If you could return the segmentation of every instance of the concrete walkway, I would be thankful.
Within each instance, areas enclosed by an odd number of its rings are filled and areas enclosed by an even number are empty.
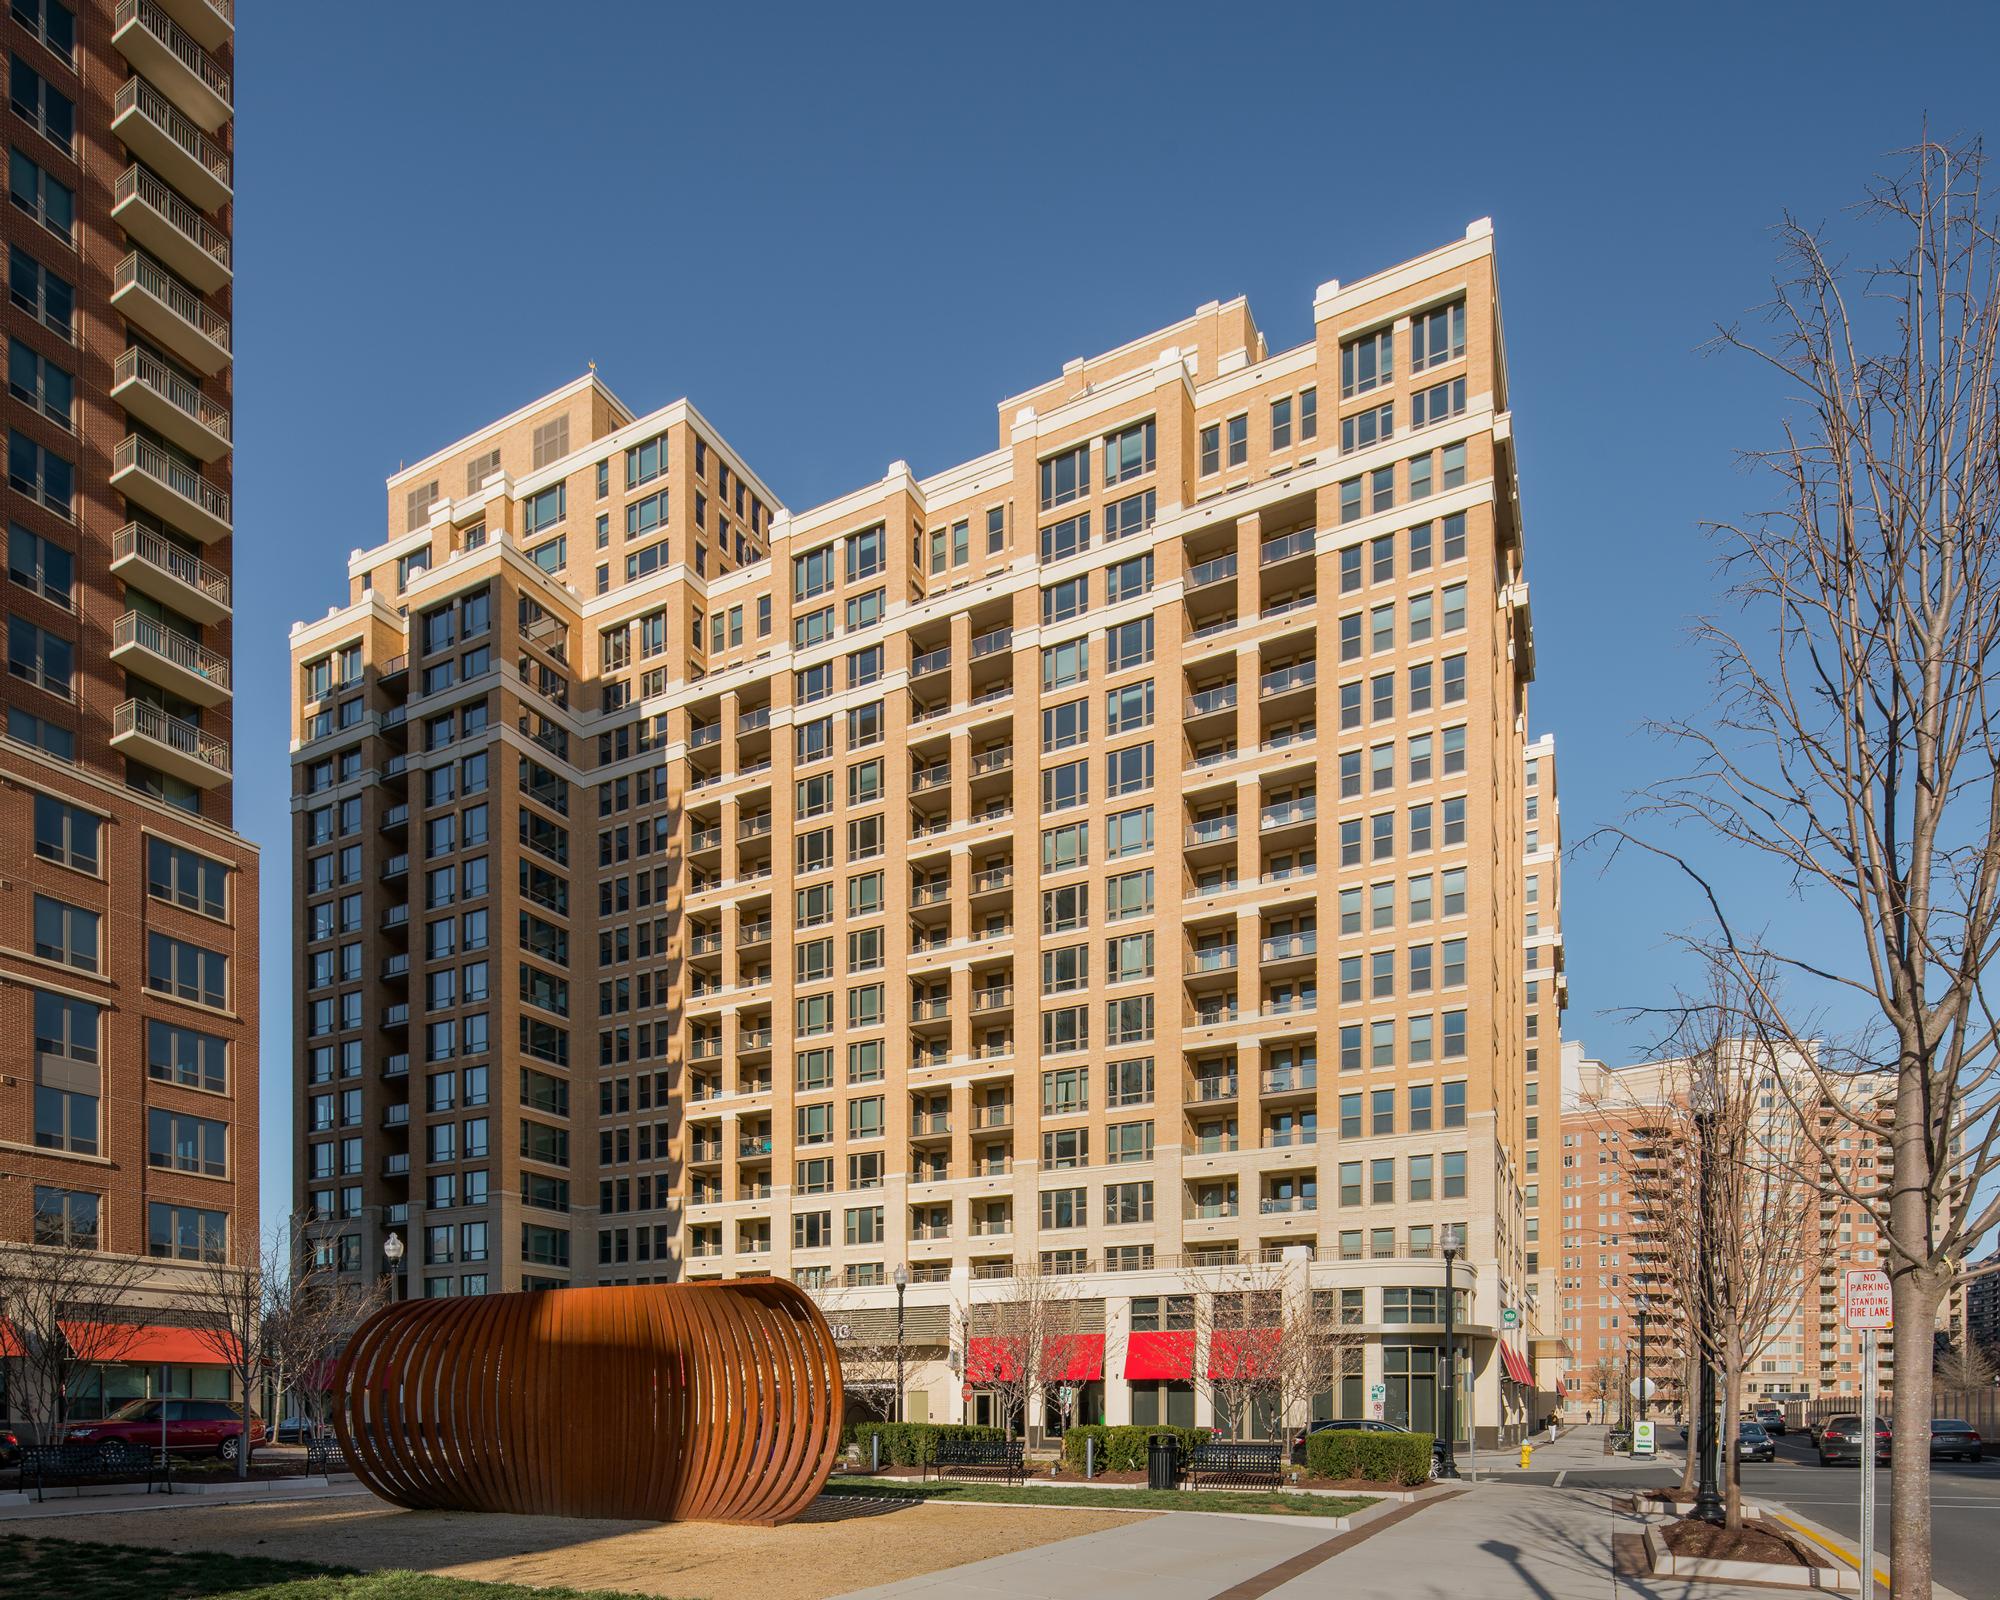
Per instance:
[[[1330,1595],[1428,1600],[1770,1600],[1771,1588],[1653,1578],[1614,1570],[1614,1536],[1636,1534],[1637,1520],[1612,1511],[1609,1493],[1487,1482],[1344,1536],[1301,1519],[1299,1527],[1193,1514],[1175,1514],[854,1593],[841,1600],[945,1600],[947,1594],[967,1600],[1323,1600]]]

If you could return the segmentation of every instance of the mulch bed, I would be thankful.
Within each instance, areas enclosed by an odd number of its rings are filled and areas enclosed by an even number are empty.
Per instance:
[[[1680,1557],[1750,1562],[1811,1568],[1829,1565],[1790,1537],[1765,1524],[1749,1520],[1740,1529],[1732,1530],[1703,1521],[1688,1519],[1666,1525],[1658,1530],[1669,1551]]]

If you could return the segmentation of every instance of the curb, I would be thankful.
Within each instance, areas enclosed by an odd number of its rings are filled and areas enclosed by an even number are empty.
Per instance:
[[[1844,1537],[1788,1508],[1781,1509],[1776,1505],[1766,1505],[1759,1508],[1824,1550],[1846,1568],[1855,1570],[1858,1576],[1859,1556]],[[1934,1581],[1932,1587],[1934,1600],[1965,1600],[1962,1596]],[[1889,1586],[1890,1573],[1878,1563],[1874,1575],[1876,1583],[1886,1590]]]
[[[1834,1566],[1805,1569],[1810,1575],[1804,1582],[1797,1579],[1798,1568],[1767,1563],[1710,1558],[1677,1558],[1669,1551],[1654,1525],[1643,1528],[1643,1541],[1652,1576],[1697,1581],[1747,1582],[1814,1591],[1860,1592],[1859,1574],[1850,1569]]]

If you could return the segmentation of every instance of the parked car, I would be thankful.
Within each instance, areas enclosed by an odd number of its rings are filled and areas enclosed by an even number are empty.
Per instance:
[[[161,1447],[177,1454],[211,1454],[233,1463],[243,1445],[244,1424],[232,1406],[220,1401],[169,1399],[142,1399],[129,1402],[100,1421],[70,1425],[65,1432],[65,1443],[97,1444],[108,1461],[124,1462]],[[261,1430],[252,1426],[251,1449],[261,1440]]]
[[[0,1469],[19,1465],[20,1445],[18,1435],[12,1430],[0,1426]]]
[[[1860,1417],[1854,1413],[1830,1417],[1815,1432],[1814,1441],[1821,1466],[1830,1466],[1840,1461],[1853,1461],[1858,1464],[1862,1458],[1862,1427]],[[1887,1424],[1877,1423],[1874,1447],[1876,1463],[1885,1465],[1891,1459],[1892,1433]]]
[[[1957,1458],[1979,1463],[1983,1458],[1983,1442],[1980,1434],[1962,1419],[1934,1419],[1930,1423],[1930,1459]]]
[[[271,1440],[278,1444],[310,1444],[323,1432],[330,1437],[332,1432],[331,1426],[319,1430],[310,1419],[290,1415],[280,1420],[273,1431]]]
[[[1307,1430],[1307,1436],[1329,1431],[1361,1431],[1391,1434],[1405,1434],[1411,1431],[1386,1421],[1371,1419],[1335,1419],[1316,1422]],[[1293,1446],[1292,1459],[1294,1465],[1304,1465],[1306,1460],[1306,1444],[1304,1436]],[[1442,1458],[1443,1448],[1441,1441],[1433,1438],[1432,1459],[1433,1475]]]
[[[1737,1459],[1744,1461],[1775,1461],[1775,1442],[1764,1426],[1756,1420],[1744,1420],[1739,1423],[1737,1435]]]
[[[1770,1402],[1762,1402],[1753,1406],[1753,1413],[1756,1421],[1772,1436],[1782,1436],[1787,1432],[1788,1426],[1785,1413],[1782,1407]]]

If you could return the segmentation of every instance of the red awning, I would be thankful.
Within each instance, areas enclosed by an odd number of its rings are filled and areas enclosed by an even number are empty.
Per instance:
[[[4,1321],[0,1321],[0,1359],[20,1357],[24,1352],[22,1345],[12,1326]]]
[[[1210,1336],[1207,1376],[1212,1379],[1229,1380],[1252,1380],[1265,1377],[1275,1371],[1280,1363],[1282,1334],[1278,1328],[1214,1330]]]
[[[1060,1336],[1050,1341],[1045,1364],[1053,1381],[1072,1383],[1098,1380],[1104,1376],[1105,1337],[1102,1333]]]
[[[1530,1388],[1534,1387],[1535,1381],[1532,1369],[1524,1356],[1517,1352],[1503,1341],[1499,1347],[1503,1368],[1507,1377],[1518,1383]]]
[[[79,1322],[63,1322],[59,1324],[74,1351],[81,1359],[144,1365],[172,1364],[222,1366],[231,1364],[206,1337],[187,1329],[153,1325],[101,1325]]]
[[[1195,1339],[1193,1330],[1177,1331],[1130,1332],[1128,1338],[1124,1377],[1129,1381],[1185,1381],[1193,1378]]]
[[[965,1379],[974,1385],[1011,1381],[1019,1373],[1019,1362],[1010,1341],[990,1336],[973,1336],[968,1343]]]

